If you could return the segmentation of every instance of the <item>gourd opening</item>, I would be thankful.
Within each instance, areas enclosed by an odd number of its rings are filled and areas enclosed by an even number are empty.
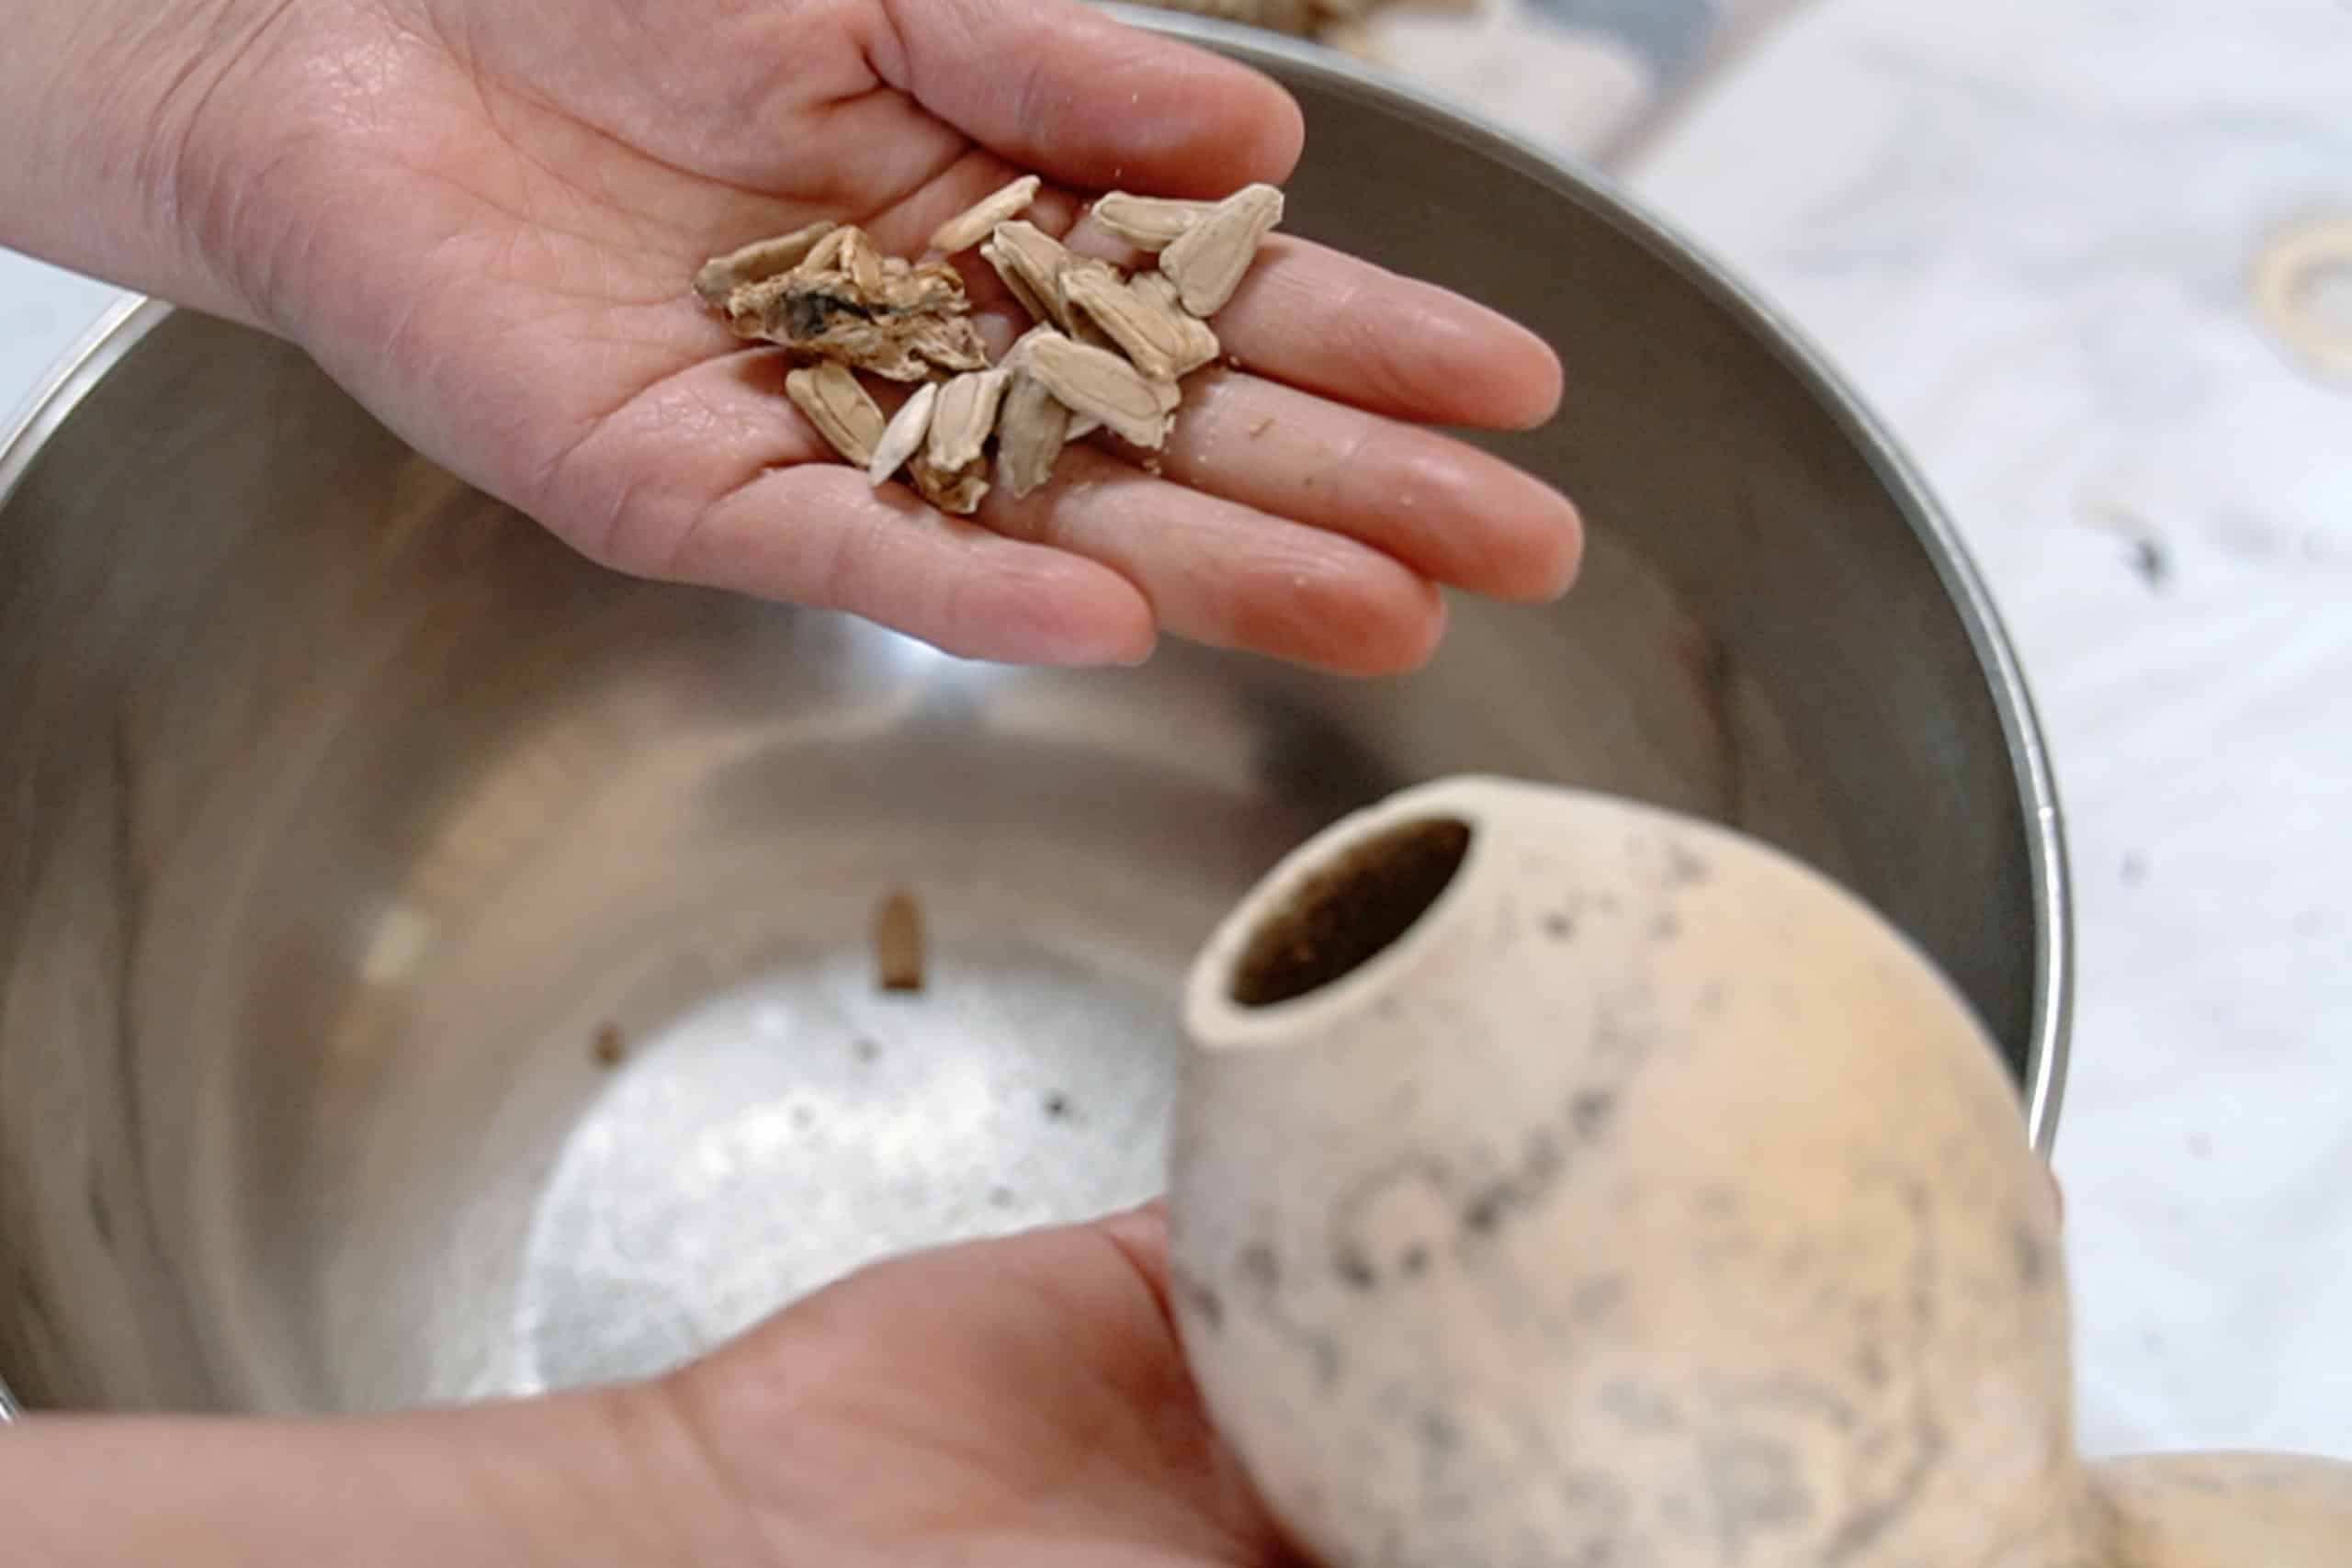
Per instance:
[[[1312,870],[1257,926],[1243,947],[1230,981],[1230,998],[1244,1009],[1268,1007],[1306,996],[1356,971],[1402,938],[1444,892],[1465,860],[1473,836],[1469,824],[1455,818],[1434,818],[1404,822],[1350,846],[1329,864]]]

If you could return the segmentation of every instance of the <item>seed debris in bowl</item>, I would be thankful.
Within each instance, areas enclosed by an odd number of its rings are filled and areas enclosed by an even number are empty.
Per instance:
[[[877,912],[873,937],[876,983],[883,991],[919,992],[925,984],[924,942],[920,909],[911,896],[900,890],[887,897]]]
[[[787,397],[844,462],[863,469],[877,489],[903,474],[930,503],[956,515],[973,514],[994,484],[1024,497],[1046,483],[1064,446],[1104,428],[1135,447],[1162,449],[1181,403],[1181,378],[1217,361],[1223,352],[1209,320],[1229,301],[1283,210],[1281,190],[1251,184],[1219,201],[1173,200],[1112,191],[1092,207],[1098,227],[1154,258],[1133,272],[1075,253],[1023,218],[1043,183],[1026,175],[938,226],[923,259],[885,255],[857,226],[820,222],[708,259],[693,276],[694,291],[742,338],[783,345],[797,362],[785,379]],[[989,264],[1035,324],[991,365],[953,257],[973,250]],[[910,395],[888,415],[860,376],[910,386]]]

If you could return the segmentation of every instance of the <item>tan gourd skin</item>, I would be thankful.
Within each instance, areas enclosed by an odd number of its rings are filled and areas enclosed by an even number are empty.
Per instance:
[[[2067,1290],[2054,1197],[1995,1050],[1941,975],[1864,905],[1783,855],[1724,830],[1614,799],[1476,778],[1414,790],[1333,828],[1288,859],[1234,912],[1200,956],[1186,1001],[1193,1051],[1180,1113],[1171,1201],[1179,1314],[1189,1357],[1213,1413],[1278,1515],[1331,1568],[2332,1568],[2352,1560],[2352,1472],[2315,1461],[2212,1459],[2085,1466],[2073,1446]],[[1392,946],[1301,997],[1252,1008],[1234,1001],[1238,976],[1263,976],[1252,941],[1363,843],[1440,818],[1469,825],[1468,852],[1435,900]]]

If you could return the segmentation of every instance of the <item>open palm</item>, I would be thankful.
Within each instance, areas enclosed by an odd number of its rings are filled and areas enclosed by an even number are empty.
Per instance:
[[[886,1563],[902,1568],[1268,1568],[1296,1562],[1208,1423],[1186,1371],[1166,1301],[1166,1224],[1156,1207],[1101,1221],[915,1254],[856,1273],[671,1380],[674,1395],[727,1495],[745,1506],[779,1562]]]
[[[1558,362],[1541,342],[1468,301],[1296,240],[1277,238],[1216,326],[1241,365],[1194,375],[1159,477],[1104,447],[1074,447],[1046,489],[1019,500],[999,490],[972,521],[955,520],[841,465],[782,395],[783,350],[743,347],[693,299],[686,279],[706,255],[823,217],[862,222],[888,250],[914,254],[936,222],[1022,171],[1048,176],[1041,223],[1066,230],[1086,193],[1112,186],[1195,197],[1286,175],[1301,145],[1296,106],[1258,74],[1062,0],[326,0],[279,9],[206,107],[211,174],[202,202],[242,296],[415,446],[615,569],[850,611],[974,657],[1039,662],[1140,660],[1159,632],[1360,673],[1408,667],[1427,654],[1442,626],[1439,583],[1514,599],[1553,596],[1572,576],[1579,538],[1569,503],[1529,477],[1419,424],[1521,426],[1547,418],[1559,395]],[[969,276],[976,299],[1012,315],[986,268]],[[1072,243],[1115,255],[1082,224]]]

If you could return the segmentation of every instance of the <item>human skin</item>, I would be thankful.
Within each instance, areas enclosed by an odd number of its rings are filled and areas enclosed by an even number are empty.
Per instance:
[[[1067,454],[1053,484],[1026,499],[993,494],[975,520],[951,519],[840,464],[782,395],[783,350],[744,347],[684,287],[705,256],[822,217],[863,222],[887,249],[913,254],[937,221],[1023,171],[1045,175],[1044,224],[1066,229],[1082,194],[1112,186],[1197,197],[1288,175],[1304,134],[1296,105],[1257,73],[1057,0],[19,0],[0,74],[0,243],[287,336],[418,448],[616,570],[852,612],[968,656],[1021,662],[1134,662],[1163,634],[1362,675],[1415,667],[1442,635],[1441,585],[1520,602],[1565,592],[1580,550],[1575,509],[1546,484],[1424,425],[1515,427],[1543,422],[1558,402],[1562,368],[1545,344],[1473,302],[1292,238],[1276,239],[1216,326],[1245,371],[1216,367],[1192,377],[1161,478],[1091,445]],[[966,270],[1003,341],[1012,308],[984,266]],[[1116,254],[1083,225],[1076,243]]]
[[[0,1433],[0,1540],[9,1561],[66,1568],[167,1562],[187,1568],[1278,1568],[1295,1562],[1200,1407],[1167,1309],[1166,1225],[1157,1206],[1099,1221],[922,1253],[873,1267],[808,1298],[713,1356],[659,1380],[519,1401],[339,1421],[40,1416]]]

